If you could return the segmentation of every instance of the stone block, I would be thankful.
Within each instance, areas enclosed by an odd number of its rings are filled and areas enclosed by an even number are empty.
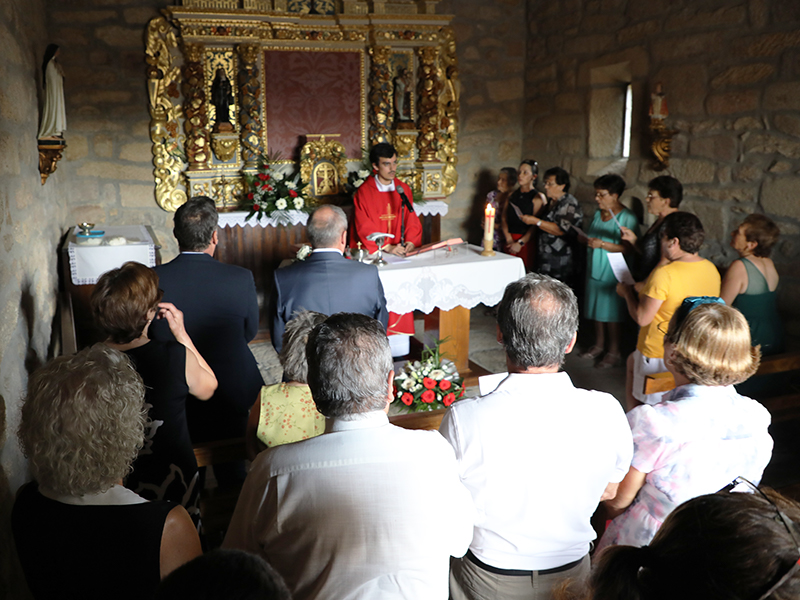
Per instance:
[[[763,179],[766,168],[767,161],[763,160],[749,160],[738,165],[735,170],[735,179],[738,181],[751,182],[760,181]]]
[[[463,107],[464,103],[465,104],[470,107],[483,105],[486,101],[484,96],[476,94],[470,94],[466,99],[462,96],[461,102]]]
[[[670,114],[676,116],[687,116],[702,115],[704,111],[703,100],[706,94],[706,89],[708,78],[706,66],[702,64],[685,65],[665,67],[659,70],[653,81],[662,83],[664,91],[667,95],[669,106]]]
[[[670,173],[685,185],[693,183],[713,183],[716,169],[713,162],[704,160],[687,158],[687,159],[678,158],[670,160]],[[651,178],[664,173],[654,173],[648,177]]]
[[[74,94],[70,100],[76,104],[89,105],[95,106],[104,104],[117,105],[129,103],[132,96],[131,92],[119,90],[99,90],[95,89]]]
[[[706,103],[706,108],[709,115],[726,115],[753,111],[757,110],[759,102],[759,90],[742,90],[744,91],[711,94],[707,96]]]
[[[746,133],[743,135],[744,149],[745,153],[768,154],[772,154],[777,153],[789,158],[795,159],[800,158],[800,143],[766,132],[760,132],[758,133]]]
[[[110,161],[88,161],[78,168],[76,175],[96,177],[102,179],[127,180],[146,182],[153,180],[152,168],[129,165],[122,165],[116,162]]]
[[[776,129],[782,132],[796,137],[800,137],[800,117],[795,114],[777,114],[772,117],[772,123]]]
[[[12,233],[8,233],[3,236],[3,244],[5,252],[8,253],[13,249],[14,243],[14,236]]]
[[[727,166],[722,166],[717,169],[717,179],[720,184],[724,185],[730,183],[732,179],[732,171],[731,167]]]
[[[150,162],[152,159],[152,144],[146,142],[127,143],[121,147],[119,157],[121,160],[125,160],[137,162]]]
[[[34,89],[26,84],[20,78],[11,78],[8,80],[4,81],[0,90],[0,117],[4,122],[4,126],[7,127],[12,123],[17,124],[27,124],[32,119],[37,119],[38,115],[35,118],[33,112],[36,106],[36,98],[33,94]],[[38,120],[32,126],[37,128],[33,135],[38,131]]]
[[[583,94],[571,92],[572,93],[565,93],[557,94],[554,99],[554,105],[559,112],[581,112],[585,105],[584,97]]]
[[[158,16],[158,12],[152,7],[137,7],[135,8],[128,8],[123,10],[123,17],[125,22],[129,24],[139,25],[143,25],[149,22],[153,18]]]
[[[587,55],[592,56],[602,54],[611,49],[614,43],[614,36],[611,34],[592,34],[588,35],[584,35],[564,41],[564,53],[568,55]]]
[[[479,60],[481,55],[480,54],[480,50],[475,46],[467,46],[463,52],[463,60]]]
[[[672,38],[669,43],[657,44],[653,46],[653,56],[657,62],[667,62],[698,57],[701,57],[706,64],[716,49],[720,53],[728,44],[724,31],[718,31],[703,33]]]
[[[735,86],[750,85],[761,81],[769,77],[776,71],[774,65],[763,63],[740,65],[729,68],[712,79],[711,84],[712,88],[722,88],[730,86]]]
[[[509,57],[524,58],[525,50],[525,43],[521,41],[512,41],[507,43],[506,47],[505,56],[507,58]]]
[[[537,68],[529,69],[526,72],[526,77],[529,82],[534,83],[545,81],[552,81],[557,79],[558,73],[557,65],[554,63],[549,64],[549,65]]]
[[[120,184],[119,191],[121,203],[123,207],[136,208],[153,208],[157,206],[154,193],[154,184],[148,185],[142,185]]]
[[[697,201],[690,201],[685,210],[692,212],[698,217],[703,225],[706,241],[722,239],[728,235],[727,218],[727,211],[725,206],[720,203],[709,203]],[[684,208],[682,204],[681,208]]]
[[[67,48],[72,48],[85,47],[89,45],[89,40],[86,34],[86,30],[82,28],[70,27],[58,27],[57,32],[57,37],[54,38],[55,43],[57,43],[61,46]],[[66,68],[66,77],[69,77],[69,73],[67,64],[62,65]]]
[[[791,23],[796,23],[800,22],[800,4],[793,2],[775,2],[773,5],[773,15],[775,22],[785,25]]]
[[[767,87],[764,92],[764,108],[768,110],[800,110],[800,82],[784,82],[774,84]]]
[[[535,120],[535,130],[537,134],[543,136],[572,135],[579,136],[583,134],[583,123],[584,117],[581,115],[555,115],[540,117]]]
[[[89,63],[96,66],[105,65],[109,64],[110,60],[108,52],[101,50],[93,50],[88,53]]]
[[[581,153],[584,151],[584,147],[582,138],[574,136],[567,137],[559,137],[555,138],[557,151],[562,154],[569,155],[576,155]]]
[[[732,122],[731,126],[733,130],[738,132],[756,130],[764,130],[764,123],[759,118],[748,116],[738,118]]]
[[[504,126],[510,122],[509,115],[504,111],[498,108],[493,107],[476,111],[464,120],[463,131],[466,134]]]
[[[101,224],[106,223],[106,213],[104,207],[100,205],[90,204],[83,204],[79,205],[70,206],[67,221],[69,223],[92,222],[96,224]]]
[[[726,7],[715,10],[704,11],[693,8],[688,8],[673,16],[667,19],[665,25],[665,31],[673,31],[677,30],[682,31],[693,29],[704,29],[712,27],[728,27],[742,23],[744,23],[747,17],[747,9],[743,4],[738,6]]]
[[[613,31],[617,31],[625,25],[627,20],[623,12],[618,13],[587,15],[580,21],[580,31],[583,33],[599,33],[606,34]]]
[[[65,161],[72,162],[84,159],[88,156],[88,140],[86,136],[69,133],[67,140],[68,146],[66,151],[63,154]]]
[[[619,43],[624,44],[648,39],[661,31],[662,22],[659,20],[647,20],[619,30],[617,34],[617,39]]]
[[[21,175],[20,148],[20,141],[17,136],[13,135],[7,131],[0,131],[0,173],[3,177],[16,176]],[[35,138],[31,142],[35,144]],[[33,146],[35,153],[35,145]]]
[[[800,219],[800,177],[796,176],[787,176],[773,179],[769,179],[765,181],[762,187],[761,198],[761,205],[767,213],[796,219]]]
[[[800,30],[772,33],[759,35],[748,38],[741,38],[733,48],[733,55],[737,57],[748,58],[775,56],[780,54],[784,51],[791,48],[800,46]]]
[[[64,10],[49,12],[48,17],[54,23],[87,24],[95,24],[104,21],[115,20],[118,15],[117,11],[108,9],[100,10],[88,10],[85,8],[78,10]]]
[[[738,203],[747,203],[756,201],[758,193],[758,184],[752,185],[703,186],[699,187],[690,186],[686,188],[685,193],[687,195],[696,196],[720,202],[734,201]]]
[[[793,168],[792,164],[782,160],[778,160],[773,162],[770,166],[768,170],[771,173],[777,174],[781,174],[790,172]]]
[[[754,29],[762,29],[769,23],[769,0],[750,0],[748,3],[748,17],[750,23]]]
[[[93,137],[93,147],[94,155],[101,158],[109,158],[113,155],[114,141],[111,136],[104,134],[99,134]]]
[[[510,100],[518,100],[523,98],[524,90],[524,82],[521,76],[516,78],[488,82],[487,89],[489,97],[492,102],[504,102]]]
[[[525,103],[525,116],[527,118],[551,112],[553,109],[553,97],[541,97],[539,98],[532,99]]]
[[[92,106],[77,110],[78,117],[70,120],[69,125],[71,131],[94,132],[122,131],[124,125],[117,120],[112,119],[102,118],[102,112],[96,107]]]
[[[737,139],[732,135],[717,135],[691,140],[689,148],[689,154],[693,156],[698,156],[722,162],[732,162],[736,160],[738,154],[737,147]]]
[[[497,159],[508,163],[512,163],[519,159],[521,152],[521,142],[516,140],[512,141],[507,140],[500,143],[497,152]]]
[[[460,44],[464,44],[471,39],[475,29],[474,25],[470,22],[459,19],[455,19],[452,24],[456,39],[458,40]]]
[[[143,47],[144,43],[142,35],[142,31],[140,27],[125,27],[117,25],[112,25],[108,26],[98,27],[95,31],[96,38],[111,46],[119,48],[122,47]]]

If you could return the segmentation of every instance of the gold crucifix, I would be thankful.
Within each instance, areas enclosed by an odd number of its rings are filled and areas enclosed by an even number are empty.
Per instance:
[[[391,212],[391,203],[387,201],[387,213],[379,217],[380,220],[387,222],[387,233],[392,233],[392,221],[398,217]]]

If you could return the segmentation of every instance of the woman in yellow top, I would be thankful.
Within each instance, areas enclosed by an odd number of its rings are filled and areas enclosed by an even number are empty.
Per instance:
[[[282,349],[279,358],[284,370],[284,382],[262,387],[259,397],[251,409],[246,435],[247,452],[251,460],[264,449],[321,435],[325,429],[325,417],[318,412],[307,383],[307,374],[308,370],[305,350],[308,336],[312,329],[327,318],[324,314],[311,311],[302,311],[287,323],[283,336]]]
[[[626,392],[627,410],[642,404],[655,404],[659,402],[663,393],[644,395],[644,382],[647,375],[667,371],[663,358],[663,339],[667,324],[675,311],[685,298],[692,296],[720,296],[721,279],[715,265],[697,254],[704,241],[704,227],[695,215],[681,211],[665,216],[661,241],[662,264],[652,271],[638,296],[632,286],[619,283],[616,291],[625,299],[629,313],[640,329],[636,350],[629,357],[627,363]]]

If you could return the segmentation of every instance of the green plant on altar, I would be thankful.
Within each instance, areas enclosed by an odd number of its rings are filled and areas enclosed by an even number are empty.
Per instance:
[[[402,371],[395,377],[394,382],[395,399],[399,401],[401,410],[408,412],[430,411],[447,407],[464,394],[463,380],[459,375],[454,363],[442,357],[440,347],[445,340],[438,340],[433,348],[426,347],[422,352],[420,361],[410,361],[406,363]]]
[[[278,154],[261,157],[256,174],[245,174],[245,192],[241,203],[244,209],[250,209],[245,221],[256,215],[258,220],[265,216],[274,218],[281,222],[289,222],[287,211],[293,210],[309,213],[313,208],[314,204],[307,192],[308,185],[301,182],[299,172],[285,174],[275,163],[280,159]]]

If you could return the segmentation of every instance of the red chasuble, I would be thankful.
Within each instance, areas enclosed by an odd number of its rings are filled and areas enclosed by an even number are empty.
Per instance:
[[[354,199],[354,221],[350,231],[350,247],[356,247],[358,242],[372,254],[377,250],[377,245],[367,239],[368,235],[375,232],[385,232],[394,234],[395,238],[387,240],[386,244],[398,244],[401,240],[401,223],[400,219],[402,199],[397,191],[385,192],[378,191],[375,176],[370,176],[356,191]],[[422,226],[415,212],[405,209],[405,241],[410,241],[418,248],[422,243]],[[411,312],[401,315],[390,312],[388,334],[414,334],[413,316]],[[409,201],[413,204],[412,194],[409,186],[395,178],[395,186],[402,186]]]

